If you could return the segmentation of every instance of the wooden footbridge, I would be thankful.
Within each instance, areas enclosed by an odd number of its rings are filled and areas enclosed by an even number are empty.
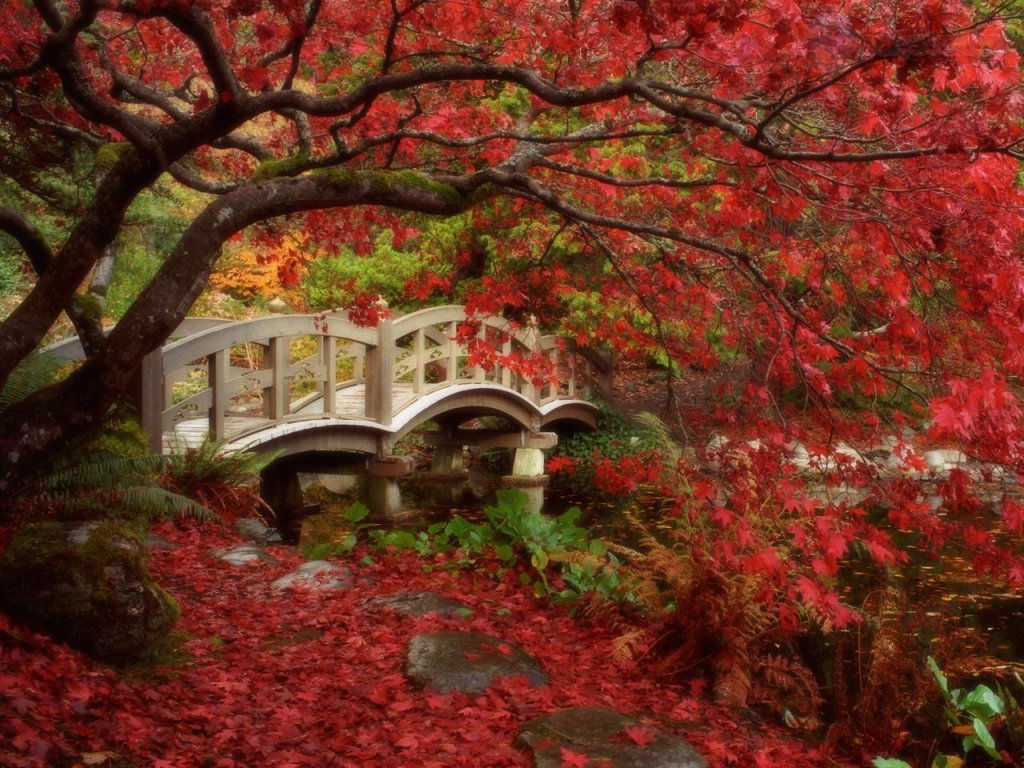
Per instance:
[[[140,418],[155,451],[175,452],[199,445],[206,438],[224,443],[224,451],[249,450],[297,457],[317,452],[362,454],[371,457],[370,475],[399,476],[405,471],[392,451],[398,440],[428,421],[440,427],[427,437],[442,455],[449,448],[478,445],[539,450],[554,446],[557,437],[547,429],[560,423],[576,428],[595,428],[597,411],[587,398],[606,386],[611,374],[601,359],[553,336],[542,336],[534,326],[517,327],[502,318],[471,319],[461,306],[444,306],[387,318],[370,328],[356,324],[345,311],[315,315],[277,315],[242,321],[189,319],[167,345],[146,357],[141,374]],[[482,416],[497,416],[504,426],[487,429],[464,428],[467,422]],[[72,341],[51,349],[62,358],[74,358],[78,346]],[[440,474],[456,467],[434,462]]]

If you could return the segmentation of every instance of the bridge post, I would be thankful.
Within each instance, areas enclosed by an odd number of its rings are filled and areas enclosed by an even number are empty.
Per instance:
[[[319,337],[321,363],[324,371],[321,386],[323,401],[323,413],[328,414],[335,413],[337,409],[336,402],[336,360],[337,350],[336,339],[332,336],[327,335]]]
[[[501,485],[507,488],[516,488],[525,493],[528,499],[527,511],[539,512],[543,509],[544,497],[544,489],[548,483],[549,479],[544,470],[545,458],[543,449],[533,447],[517,447],[515,451],[512,474],[502,478]]]
[[[367,461],[362,490],[363,501],[370,511],[372,519],[387,522],[400,520],[403,515],[400,486],[398,480],[412,474],[413,460],[408,456],[373,457]]]
[[[271,385],[263,390],[265,416],[271,420],[281,419],[288,415],[288,389],[286,377],[289,357],[289,338],[275,336],[270,339],[266,354],[268,366],[271,370]]]
[[[395,356],[395,341],[390,316],[380,320],[377,327],[377,345],[367,353],[365,403],[366,417],[377,421],[383,425],[390,425],[393,415],[393,401],[392,384],[394,376]],[[382,299],[378,302],[382,309],[387,310],[387,302]]]
[[[211,439],[218,441],[226,439],[226,420],[227,400],[225,385],[229,375],[229,350],[220,350],[207,357],[208,384],[211,390],[211,403],[208,420],[209,426],[208,430]]]

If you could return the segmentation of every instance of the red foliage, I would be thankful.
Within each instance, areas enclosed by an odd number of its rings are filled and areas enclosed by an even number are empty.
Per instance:
[[[512,746],[518,727],[529,718],[564,706],[601,705],[652,717],[651,724],[664,729],[674,722],[716,768],[770,758],[773,765],[833,766],[820,752],[789,739],[780,728],[749,724],[674,685],[658,684],[611,663],[612,628],[572,618],[536,598],[511,575],[498,584],[486,573],[452,570],[443,558],[425,560],[408,554],[375,554],[372,565],[352,564],[355,586],[346,591],[271,590],[269,582],[299,564],[296,552],[280,546],[272,550],[281,564],[237,568],[211,558],[210,549],[232,543],[227,535],[215,529],[181,531],[164,525],[158,532],[180,546],[153,552],[152,570],[182,603],[181,630],[187,633],[179,660],[164,667],[118,673],[0,617],[0,764],[14,768],[81,763],[87,754],[114,753],[127,762],[161,768],[358,765],[363,766],[529,766],[529,755]],[[447,628],[484,631],[530,650],[551,676],[551,685],[539,689],[512,678],[477,696],[415,689],[403,676],[404,649],[412,634]],[[472,618],[408,617],[374,605],[369,598],[412,589],[431,589],[456,597],[473,608]],[[640,725],[624,735],[636,744],[646,743],[650,732]]]

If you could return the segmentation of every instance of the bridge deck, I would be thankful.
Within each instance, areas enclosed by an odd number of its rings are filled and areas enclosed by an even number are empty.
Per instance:
[[[208,415],[179,421],[173,431],[163,432],[163,453],[173,453],[200,446],[209,435],[209,422]],[[350,420],[354,424],[366,424],[365,412],[365,384],[355,384],[341,387],[337,390],[335,411],[332,415],[338,421]],[[281,419],[275,420],[253,414],[238,414],[225,416],[226,443],[231,443],[243,437],[283,423]],[[399,411],[414,402],[416,398],[411,383],[392,383],[392,394],[395,411]],[[323,399],[316,397],[298,408],[289,416],[297,422],[314,418],[318,414],[323,414]]]

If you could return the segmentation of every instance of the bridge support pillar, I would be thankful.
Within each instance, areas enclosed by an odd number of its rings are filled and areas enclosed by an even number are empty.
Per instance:
[[[411,474],[413,467],[413,458],[408,456],[386,456],[368,460],[362,488],[363,501],[369,510],[372,519],[380,521],[397,521],[403,517],[403,511],[399,479]]]
[[[542,449],[530,447],[520,447],[515,449],[512,474],[502,478],[502,486],[508,488],[516,488],[525,493],[528,499],[527,507],[528,511],[540,512],[543,508],[544,498],[544,489],[548,482],[549,478],[544,472],[544,453]]]
[[[430,496],[439,503],[458,505],[463,501],[468,480],[468,473],[464,460],[464,447],[460,444],[435,444],[429,472],[419,474],[416,478],[426,484]]]

